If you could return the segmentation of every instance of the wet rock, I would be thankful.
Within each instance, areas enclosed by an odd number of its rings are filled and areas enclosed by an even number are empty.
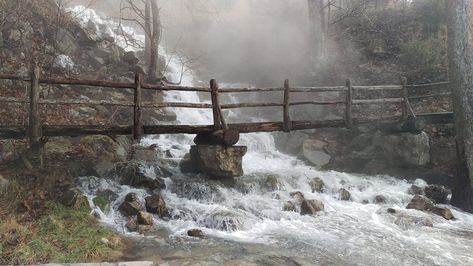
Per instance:
[[[418,195],[416,195],[407,206],[406,209],[414,209],[424,211],[430,211],[434,206],[433,202],[431,200],[424,196]]]
[[[437,204],[446,204],[447,202],[447,198],[449,194],[449,192],[444,186],[436,185],[430,185],[425,188],[425,196]]]
[[[416,185],[413,185],[409,188],[408,193],[408,194],[413,195],[423,195],[424,193],[424,192],[423,188],[420,187]]]
[[[195,145],[191,147],[190,153],[192,166],[197,172],[201,172],[215,178],[230,178],[243,175],[242,160],[247,151],[247,147],[243,146],[237,146],[227,147],[215,145]]]
[[[407,229],[413,226],[420,226],[433,227],[433,222],[431,218],[429,217],[424,217],[412,216],[405,213],[395,213],[396,217],[394,221],[394,223],[404,229]]]
[[[287,201],[284,205],[283,207],[283,211],[291,212],[295,212],[296,211],[296,207],[294,203],[290,201]]]
[[[304,194],[302,192],[298,191],[290,193],[290,196],[295,200],[295,204],[297,205],[301,205],[305,198],[304,199]]]
[[[339,200],[345,201],[349,201],[351,198],[351,193],[347,190],[343,188],[341,188],[338,192],[339,195],[338,196]]]
[[[67,207],[76,208],[74,209],[88,208],[89,210],[90,206],[89,203],[88,198],[84,195],[82,193],[79,189],[75,188],[69,188],[71,189],[67,189],[61,196],[60,199],[63,205]]]
[[[159,189],[163,189],[166,187],[163,179],[159,177],[151,177],[144,173],[141,163],[136,163],[133,162],[129,163],[121,163],[116,165],[115,173],[120,177],[120,183],[124,185],[128,185],[134,187],[138,187],[145,188],[151,190]],[[156,175],[156,172],[153,173]]]
[[[215,229],[219,230],[230,231],[235,231],[243,228],[245,224],[245,217],[240,213],[233,211],[222,209],[218,209],[204,216],[200,222],[206,227]]]
[[[447,220],[451,220],[455,218],[454,217],[450,209],[443,207],[433,207],[431,210],[431,212],[444,218]]]
[[[301,215],[315,215],[316,213],[324,210],[324,206],[323,202],[314,199],[312,200],[304,200],[301,205]]]
[[[191,237],[202,238],[204,235],[202,230],[198,229],[192,229],[187,231],[187,235]]]
[[[140,211],[137,215],[137,222],[141,225],[154,225],[153,218],[152,214],[148,213],[149,212],[144,212]]]
[[[264,183],[265,188],[270,192],[278,190],[282,187],[282,185],[278,177],[274,175],[268,175]]]
[[[163,198],[158,194],[154,194],[145,198],[145,204],[147,212],[151,213],[158,214],[161,218],[169,216],[169,211]]]
[[[125,226],[131,232],[137,232],[143,234],[147,232],[152,230],[155,227],[151,225],[142,225],[137,222],[137,220],[133,219],[132,219],[128,221]]]
[[[318,167],[322,167],[326,165],[330,162],[331,158],[331,156],[330,155],[326,153],[325,149],[328,144],[325,142],[318,140],[310,139],[303,142],[303,154],[305,158],[313,164]]]
[[[386,157],[392,165],[417,166],[424,166],[430,162],[430,145],[429,136],[424,132],[418,134],[406,133],[384,136],[380,143]]]
[[[377,197],[376,195],[373,202],[376,204],[382,204],[386,203],[386,199],[385,197],[381,195],[377,195]]]
[[[309,181],[309,184],[312,190],[312,192],[316,192],[321,193],[323,192],[325,188],[325,184],[321,178],[317,177]]]
[[[130,65],[137,65],[139,62],[140,61],[135,54],[136,53],[132,51],[128,51],[123,54],[122,60]]]
[[[387,213],[394,214],[396,213],[396,210],[392,208],[388,208],[387,211]]]
[[[171,192],[176,193],[179,197],[186,198],[191,200],[206,201],[217,202],[221,202],[225,200],[225,197],[222,193],[217,184],[209,182],[205,182],[205,180],[199,179],[194,180],[190,180],[186,177],[184,178],[173,178],[173,182],[171,188]]]
[[[364,205],[369,204],[369,200],[366,200],[366,199],[362,201],[362,204],[366,204]]]
[[[119,206],[119,211],[125,216],[133,216],[137,215],[141,211],[141,207],[138,201],[137,196],[135,193],[129,193],[125,198],[124,202]]]

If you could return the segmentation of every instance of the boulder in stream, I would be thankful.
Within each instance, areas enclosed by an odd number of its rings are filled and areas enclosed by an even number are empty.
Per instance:
[[[295,212],[296,211],[296,207],[294,203],[290,201],[287,201],[284,205],[283,207],[283,211],[291,212]]]
[[[434,206],[433,202],[425,196],[417,195],[413,197],[413,198],[407,206],[406,209],[414,209],[422,211],[430,211]]]
[[[147,212],[151,213],[158,214],[161,218],[169,216],[169,211],[164,200],[161,195],[157,194],[152,195],[145,198],[145,205]]]
[[[345,201],[349,201],[351,198],[351,193],[347,190],[343,188],[341,188],[338,192],[339,195],[338,196],[339,200]]]
[[[313,139],[309,139],[303,142],[303,154],[306,159],[313,164],[318,167],[322,167],[326,165],[331,161],[331,157],[325,150],[325,149],[328,144],[325,142],[318,140]]]
[[[303,193],[299,191],[294,192],[290,193],[290,195],[295,201],[294,203],[297,205],[301,205],[305,198]]]
[[[315,215],[317,212],[324,211],[324,206],[323,202],[313,199],[311,200],[304,200],[301,205],[301,215]]]
[[[135,193],[129,193],[125,198],[124,202],[119,206],[119,211],[125,216],[133,216],[137,215],[141,211],[141,207],[138,201],[137,196]]]
[[[324,182],[321,178],[317,177],[312,179],[309,181],[309,184],[311,188],[313,193],[316,192],[320,193],[324,192],[325,187],[325,183]]]
[[[423,195],[424,193],[424,189],[416,185],[412,185],[408,190],[408,194],[413,195]]]
[[[130,163],[123,163],[117,164],[115,170],[115,174],[120,178],[120,183],[124,185],[128,185],[134,187],[140,187],[145,188],[151,190],[162,189],[166,188],[165,183],[163,179],[159,177],[151,177],[144,173],[143,168],[144,166],[139,163],[132,162]],[[153,165],[149,167],[154,167]]]
[[[386,199],[385,197],[381,195],[377,195],[377,197],[376,195],[373,202],[376,204],[382,204],[386,203]]]
[[[193,145],[190,150],[191,164],[196,171],[206,174],[214,178],[231,178],[241,176],[243,175],[242,160],[247,151],[247,146],[234,146],[228,147],[217,145]]]
[[[148,213],[149,212],[144,212],[140,211],[137,215],[137,222],[141,225],[154,225],[153,218],[152,214]]]
[[[187,235],[191,237],[202,238],[204,235],[202,230],[198,229],[192,229],[187,231]]]
[[[450,209],[443,207],[439,207],[435,206],[431,211],[433,211],[431,212],[442,217],[446,219],[447,220],[451,220],[455,218],[450,210]]]
[[[430,185],[425,188],[425,196],[437,204],[446,204],[447,202],[447,198],[449,194],[449,192],[444,186],[438,185]]]

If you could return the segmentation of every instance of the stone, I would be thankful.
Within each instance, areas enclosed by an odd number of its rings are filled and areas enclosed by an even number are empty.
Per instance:
[[[161,218],[169,216],[169,211],[163,198],[158,194],[154,194],[145,198],[145,204],[146,210],[147,212],[156,214],[160,216]]]
[[[431,212],[444,218],[447,220],[451,220],[455,218],[454,217],[450,209],[443,207],[433,207],[431,210]]]
[[[424,192],[423,188],[420,187],[416,185],[413,185],[409,188],[408,193],[408,194],[413,195],[423,195],[424,193]]]
[[[324,142],[319,140],[310,139],[303,142],[303,154],[306,159],[314,165],[318,167],[322,167],[326,165],[331,161],[331,157],[324,149],[328,144]]]
[[[294,192],[290,193],[290,196],[295,200],[295,204],[297,205],[301,205],[305,198],[303,193],[299,191]]]
[[[406,207],[406,209],[414,209],[424,211],[430,211],[434,206],[433,202],[431,200],[424,196],[420,195],[416,195]]]
[[[137,196],[135,193],[130,193],[128,194],[127,194],[124,201],[119,207],[119,211],[125,216],[133,216],[137,215],[141,211],[141,207],[138,201]]]
[[[143,234],[147,232],[152,230],[155,227],[152,225],[143,225],[138,223],[137,220],[133,219],[132,219],[128,221],[125,226],[131,232],[137,232]]]
[[[301,215],[315,215],[317,212],[324,211],[324,206],[323,202],[314,199],[312,200],[304,200],[301,205]]]
[[[121,185],[128,185],[134,187],[138,187],[145,188],[151,190],[162,189],[166,188],[165,182],[162,178],[158,177],[151,177],[147,176],[147,174],[143,172],[142,168],[145,167],[140,163],[130,162],[128,163],[122,163],[116,164],[114,173],[119,177]]]
[[[323,180],[321,178],[317,177],[309,181],[309,184],[313,192],[323,193],[325,189],[325,184]]]
[[[376,204],[382,204],[386,203],[386,199],[385,197],[381,195],[377,195],[377,197],[376,195],[373,202]]]
[[[381,142],[380,142],[385,156],[392,165],[411,166],[426,166],[430,161],[430,143],[429,136],[424,132],[419,134],[405,133],[393,135],[388,135],[383,137]]]
[[[294,203],[290,201],[287,201],[284,205],[283,207],[283,211],[291,212],[295,212],[296,211],[296,207]]]
[[[187,235],[191,237],[202,238],[204,235],[202,230],[198,229],[192,229],[187,231]]]
[[[75,188],[70,188],[65,191],[60,197],[61,202],[64,206],[69,207],[76,209],[80,209],[85,208],[90,209],[90,207],[88,199],[79,189]]]
[[[447,202],[447,198],[449,194],[449,192],[444,186],[438,185],[430,185],[425,188],[425,196],[437,204],[446,204]]]
[[[347,190],[343,188],[341,188],[338,192],[339,196],[338,194],[338,199],[344,201],[349,201],[351,198],[351,193]]]
[[[134,51],[128,51],[123,54],[122,60],[130,65],[132,65],[133,66],[138,64],[140,60],[137,57]]]
[[[243,175],[242,160],[247,151],[247,146],[235,146],[227,147],[216,145],[193,145],[190,151],[190,155],[193,168],[198,172],[204,173],[213,178],[231,178],[241,176]]]
[[[267,190],[271,192],[273,191],[280,190],[280,189],[282,186],[282,185],[278,177],[274,175],[268,175],[264,183],[264,185]]]
[[[153,218],[152,214],[148,213],[149,212],[144,212],[140,211],[137,215],[137,220],[138,224],[143,225],[154,225]]]
[[[396,210],[392,208],[388,208],[387,211],[387,213],[394,214],[396,213]]]

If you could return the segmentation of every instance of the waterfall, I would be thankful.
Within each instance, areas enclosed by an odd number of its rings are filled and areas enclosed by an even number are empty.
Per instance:
[[[411,197],[407,192],[412,183],[389,176],[375,176],[357,175],[332,171],[321,171],[291,156],[282,153],[277,150],[272,135],[268,133],[253,133],[243,135],[239,144],[248,146],[248,153],[244,158],[243,164],[245,175],[235,179],[234,184],[229,185],[195,176],[182,174],[166,179],[167,188],[161,193],[175,218],[168,220],[155,218],[155,222],[166,231],[167,239],[171,242],[181,238],[180,247],[190,245],[189,249],[207,250],[207,257],[228,252],[227,257],[260,254],[264,254],[306,259],[309,263],[356,265],[378,264],[387,265],[473,265],[471,250],[473,246],[473,216],[452,208],[456,221],[447,221],[441,217],[414,210],[404,210]],[[125,234],[129,234],[124,227],[127,220],[116,210],[127,193],[134,192],[142,199],[147,195],[146,191],[117,184],[113,181],[89,177],[82,177],[82,189],[91,199],[97,189],[111,189],[119,195],[108,214],[100,213],[102,222]],[[190,147],[193,136],[185,135],[148,136],[141,143],[146,146],[157,144],[162,151],[170,150],[175,158],[183,158]],[[325,211],[315,216],[303,216],[296,212],[283,211],[284,203],[292,199],[291,192],[301,191],[307,199],[317,199],[325,203]],[[178,124],[212,124],[211,110],[202,110],[175,108]],[[194,92],[166,92],[165,101],[202,102],[198,94]],[[200,228],[210,240],[202,240],[200,249],[192,245],[193,241],[186,236],[187,229]],[[112,22],[101,19],[91,10],[82,13],[83,21],[91,19],[98,24],[114,26]],[[313,192],[308,181],[318,177],[326,184],[325,192]],[[170,79],[179,79],[181,66],[172,58],[169,65]],[[351,193],[351,201],[338,200],[338,192],[342,187]],[[185,72],[182,85],[193,85],[194,78],[190,72]],[[373,204],[376,195],[383,195],[387,201],[382,204]],[[400,211],[401,215],[393,215],[386,212],[389,207]],[[415,184],[422,187],[427,184],[421,180],[416,180]],[[232,111],[227,116],[239,117],[238,111]],[[278,182],[273,186],[266,183],[274,178]],[[427,221],[434,226],[423,226],[423,221]],[[227,245],[226,251],[218,248]]]

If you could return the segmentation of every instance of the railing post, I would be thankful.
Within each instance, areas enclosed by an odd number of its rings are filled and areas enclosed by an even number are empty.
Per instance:
[[[289,105],[290,99],[290,86],[289,81],[287,78],[284,83],[284,106],[283,113],[284,111],[283,118],[284,132],[290,132],[292,126],[290,116],[290,103]]]
[[[34,65],[33,69],[31,71],[30,99],[29,122],[28,134],[29,136],[30,147],[34,149],[39,149],[39,142],[42,136],[41,127],[39,116],[38,101],[39,101],[40,89],[39,78],[40,80],[40,70],[38,66]]]
[[[219,101],[218,91],[219,89],[217,81],[213,78],[210,82],[211,93],[211,97],[213,113],[214,126],[214,130],[227,129],[228,127],[223,116],[223,115]]]
[[[346,81],[347,94],[346,101],[346,126],[347,128],[351,128],[353,125],[352,111],[353,97],[353,89],[350,78],[349,80],[348,78]]]
[[[404,100],[403,99],[402,110],[402,120],[407,120],[408,116],[409,108],[408,91],[407,86],[407,79],[406,77],[402,77],[402,97]]]
[[[143,134],[142,113],[142,96],[141,79],[141,75],[136,73],[135,78],[134,99],[134,111],[133,132],[133,139],[136,140],[140,140]]]

